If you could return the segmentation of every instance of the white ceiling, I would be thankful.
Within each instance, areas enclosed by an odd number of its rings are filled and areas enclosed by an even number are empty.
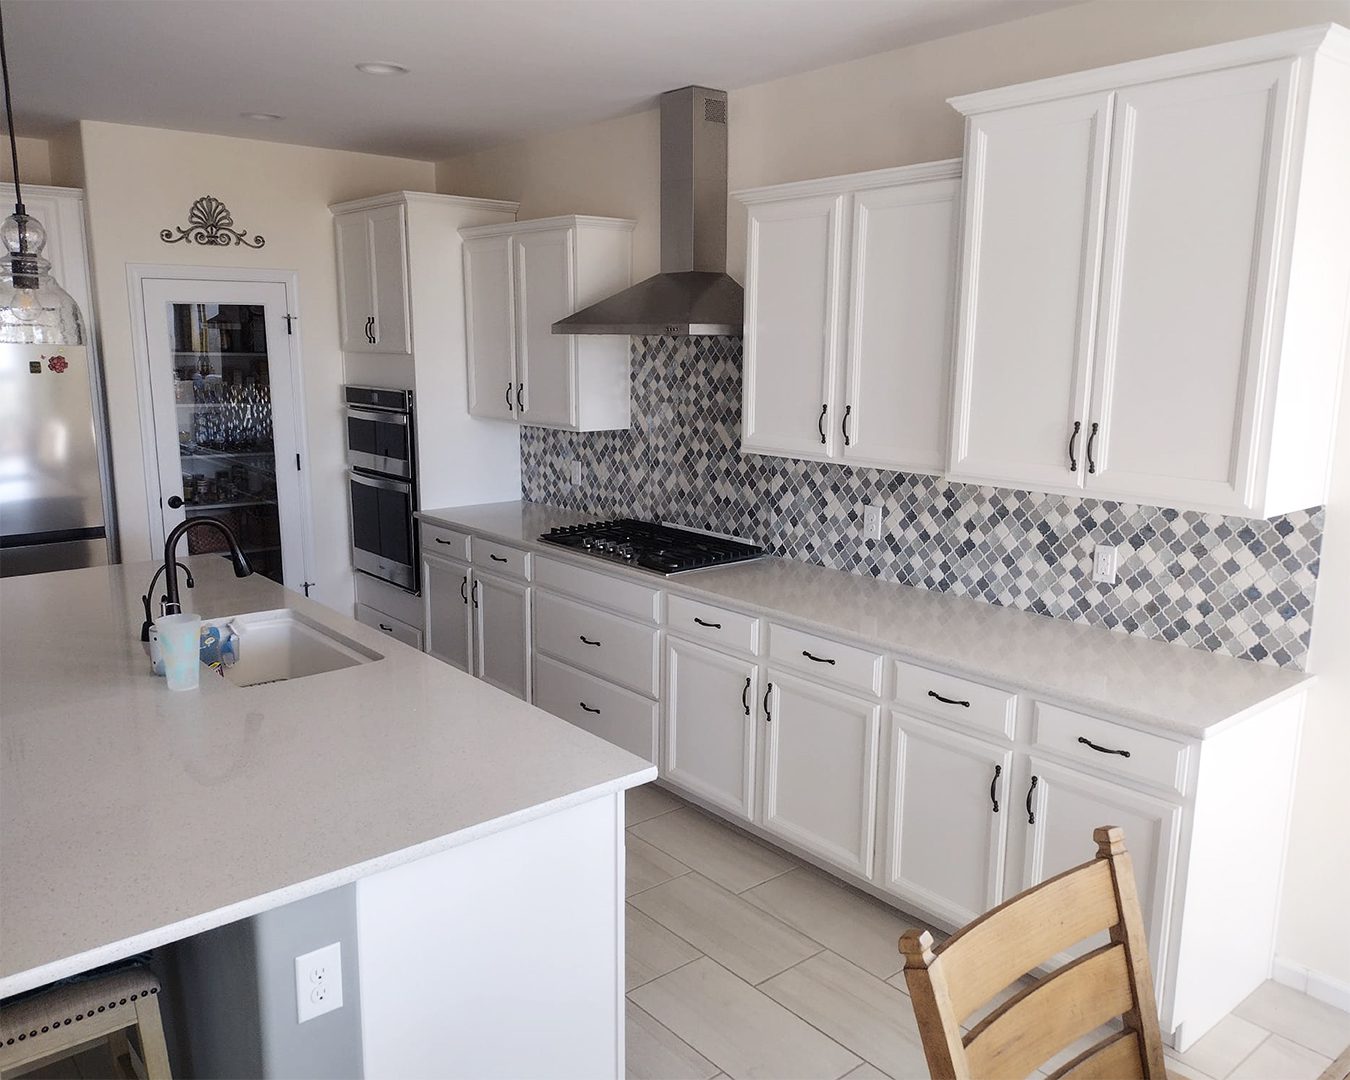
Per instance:
[[[648,108],[661,91],[693,83],[730,89],[1062,6],[1067,0],[5,0],[5,18],[19,134],[42,137],[77,119],[93,119],[437,160],[468,150]],[[412,68],[410,75],[376,78],[355,71],[357,61],[394,61]],[[282,121],[263,123],[240,118],[246,112],[283,113]]]

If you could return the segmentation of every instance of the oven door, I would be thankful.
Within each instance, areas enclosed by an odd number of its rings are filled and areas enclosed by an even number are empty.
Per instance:
[[[408,479],[412,478],[412,440],[408,414],[349,406],[346,412],[348,464],[357,468]]]
[[[353,564],[356,569],[415,593],[417,585],[413,488],[411,482],[370,475],[351,469],[348,474],[352,529]]]

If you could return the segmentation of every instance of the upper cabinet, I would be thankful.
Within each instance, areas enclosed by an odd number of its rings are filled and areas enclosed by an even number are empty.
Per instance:
[[[952,161],[757,189],[736,195],[748,207],[742,451],[931,473],[941,473],[945,459],[959,163]]]
[[[1322,26],[971,95],[952,102],[967,118],[963,235],[949,473],[958,480],[1263,517],[1325,502],[1350,291],[1350,221],[1343,195],[1350,187],[1350,32]]]
[[[405,209],[400,203],[343,213],[336,218],[341,344],[343,351],[403,355],[411,355]]]
[[[463,229],[469,411],[476,416],[572,430],[606,430],[630,426],[630,383],[628,338],[609,335],[554,335],[552,323],[631,284],[631,234],[635,222],[619,219],[572,216]]]

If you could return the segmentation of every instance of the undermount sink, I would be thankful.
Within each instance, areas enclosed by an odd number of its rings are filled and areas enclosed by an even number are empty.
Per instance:
[[[238,636],[238,660],[224,669],[225,678],[237,686],[246,687],[305,677],[343,669],[382,659],[382,655],[351,640],[290,609],[276,609],[204,621],[231,628]]]

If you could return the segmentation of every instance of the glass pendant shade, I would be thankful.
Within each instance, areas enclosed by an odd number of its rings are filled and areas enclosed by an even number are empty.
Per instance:
[[[8,217],[0,227],[0,240],[6,252],[0,256],[0,343],[52,345],[81,345],[85,343],[85,330],[82,316],[76,301],[50,276],[51,263],[42,255],[46,242],[46,233],[40,222],[25,213],[16,213]]]

